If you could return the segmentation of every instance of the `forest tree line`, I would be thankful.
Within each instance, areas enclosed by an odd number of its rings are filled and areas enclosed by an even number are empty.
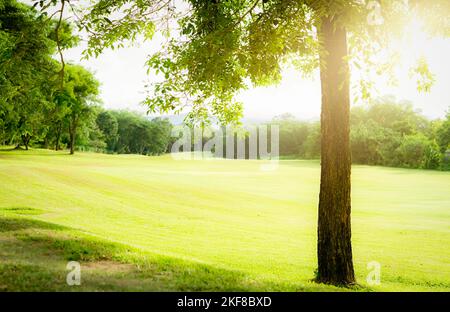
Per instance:
[[[356,106],[351,109],[351,119],[350,131],[352,162],[356,164],[378,165],[385,166],[431,169],[450,170],[450,111],[443,120],[430,120],[412,108],[411,103],[405,102],[397,103],[393,97],[387,96],[378,99],[369,105],[363,106]],[[288,114],[276,118],[272,122],[280,125],[280,156],[295,158],[320,158],[320,122],[310,122],[300,121]]]
[[[354,106],[350,112],[350,140],[352,159],[353,164],[379,165],[383,166],[427,169],[450,170],[450,112],[442,119],[431,120],[415,110],[410,102],[406,101],[397,102],[394,96],[385,96],[372,100],[370,104]],[[214,152],[216,157],[233,158],[250,158],[249,153],[250,141],[248,128],[252,128],[257,137],[255,143],[258,147],[257,158],[270,157],[271,147],[271,127],[276,124],[279,128],[279,155],[281,159],[320,159],[321,147],[321,133],[319,121],[304,121],[298,119],[289,112],[275,117],[270,122],[250,125],[235,129],[223,127],[220,133],[223,137],[222,154]],[[267,151],[259,151],[259,126],[265,126],[267,138]],[[203,145],[214,137],[214,129],[208,128],[203,131]],[[244,149],[238,157],[238,140],[243,142]],[[191,136],[191,151],[195,150],[196,144]],[[227,148],[234,145],[234,151],[227,153]]]

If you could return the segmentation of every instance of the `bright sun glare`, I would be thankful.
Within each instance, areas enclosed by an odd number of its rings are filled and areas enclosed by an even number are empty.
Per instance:
[[[393,95],[399,100],[410,100],[416,109],[420,109],[427,115],[436,118],[444,115],[449,106],[450,100],[450,92],[448,86],[450,82],[450,67],[446,59],[450,53],[450,43],[448,39],[431,37],[425,30],[424,23],[417,15],[412,15],[408,22],[401,37],[392,41],[389,47],[379,57],[381,61],[386,60],[395,55],[395,64],[394,71],[395,81],[390,81],[386,75],[378,75],[373,70],[370,79],[375,82],[376,96]],[[320,115],[320,83],[318,71],[311,80],[302,79],[297,71],[288,69],[283,72],[283,81],[277,86],[254,88],[241,93],[240,99],[244,102],[245,116],[264,118],[285,112],[289,112],[302,119],[317,119]],[[417,77],[412,75],[411,70],[421,58],[426,60],[431,73],[437,78],[429,93],[417,92]],[[363,74],[353,67],[352,72],[353,82]]]

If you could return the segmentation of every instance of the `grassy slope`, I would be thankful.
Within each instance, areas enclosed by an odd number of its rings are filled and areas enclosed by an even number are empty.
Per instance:
[[[278,170],[262,171],[258,161],[207,160],[201,161],[173,160],[170,156],[152,157],[125,155],[118,156],[82,153],[73,156],[44,150],[27,151],[0,151],[0,290],[232,290],[334,290],[338,288],[311,283],[316,265],[315,249],[319,176],[319,164],[311,161],[281,161]],[[361,166],[355,166],[353,172],[353,245],[357,278],[361,286],[355,290],[432,290],[450,290],[450,192],[450,173]],[[82,286],[69,288],[65,284],[65,265],[68,259],[79,259],[82,264]],[[381,264],[381,286],[366,286],[367,263],[374,260]]]

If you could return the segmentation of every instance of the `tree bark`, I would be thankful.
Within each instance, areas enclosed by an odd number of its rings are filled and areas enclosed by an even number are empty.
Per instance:
[[[30,139],[31,138],[29,134],[25,134],[27,135],[22,135],[22,140],[25,146],[25,149],[28,150],[28,147]]]
[[[60,121],[59,123],[56,130],[57,130],[56,137],[55,147],[55,151],[58,151],[60,148],[60,139],[62,128],[62,124]]]
[[[70,144],[70,154],[73,155],[74,153],[75,142],[76,136],[77,120],[75,117],[69,125]]]
[[[323,51],[320,56],[320,71],[322,95],[321,128],[321,175],[318,218],[318,243],[317,247],[318,263],[317,281],[324,283],[336,285],[349,285],[355,282],[352,257],[351,236],[351,198],[350,194],[351,188],[351,156],[349,140],[349,110],[350,106],[349,93],[349,70],[347,58],[347,47],[346,30],[329,18],[324,18],[319,29],[319,38],[323,46]]]

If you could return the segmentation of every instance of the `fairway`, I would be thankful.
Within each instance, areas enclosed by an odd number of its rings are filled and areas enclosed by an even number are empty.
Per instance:
[[[319,161],[282,160],[274,170],[262,170],[260,160],[175,160],[169,155],[155,157],[82,153],[70,156],[66,153],[35,149],[28,151],[0,151],[0,290],[253,290],[328,291],[348,289],[316,284],[312,282],[316,265],[317,208],[320,172]],[[363,291],[450,291],[450,172],[363,166],[352,166],[352,230],[355,270],[359,286],[349,289]],[[67,260],[79,260],[82,268],[82,286],[67,287],[65,277]],[[381,285],[367,285],[366,278],[371,260],[381,264]]]

